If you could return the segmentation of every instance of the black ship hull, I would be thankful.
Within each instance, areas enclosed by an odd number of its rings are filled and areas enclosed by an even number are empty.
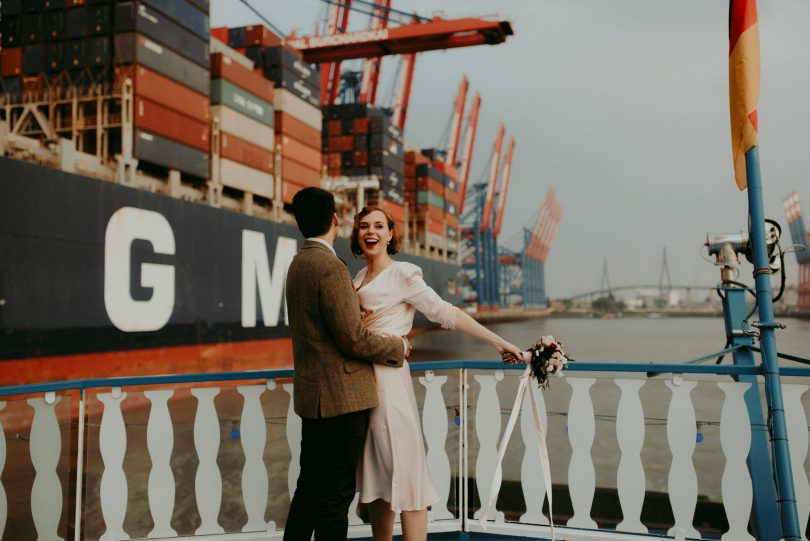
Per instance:
[[[303,241],[294,225],[275,222],[7,158],[0,158],[0,367],[6,367],[0,384],[61,379],[83,374],[87,377],[134,374],[257,368],[291,364],[282,286],[287,264]],[[460,300],[451,293],[459,270],[456,265],[404,254],[398,257],[421,265],[427,282],[452,303]],[[350,256],[347,242],[341,239],[336,249],[354,274],[364,263]]]

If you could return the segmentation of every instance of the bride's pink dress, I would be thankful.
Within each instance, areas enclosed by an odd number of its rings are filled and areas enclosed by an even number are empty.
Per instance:
[[[409,367],[407,360],[401,368],[374,364],[379,405],[371,411],[364,451],[357,472],[357,485],[360,492],[360,503],[367,503],[380,499],[390,502],[393,512],[424,509],[439,500],[427,467],[423,438]],[[367,269],[362,269],[353,280],[364,314],[365,327],[380,333],[401,336],[407,335],[411,329],[416,308],[432,321],[448,329],[454,328],[456,308],[444,300],[424,282],[420,267],[406,262],[394,262],[361,288]]]

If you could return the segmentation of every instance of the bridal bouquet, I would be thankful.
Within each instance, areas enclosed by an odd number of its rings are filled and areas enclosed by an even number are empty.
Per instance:
[[[523,362],[531,363],[531,373],[537,381],[540,387],[546,388],[548,385],[548,377],[555,374],[559,377],[563,377],[563,371],[566,367],[569,360],[573,360],[565,352],[562,342],[555,340],[553,336],[549,335],[540,337],[534,345],[524,352]],[[504,353],[502,357],[503,361],[512,363],[516,361],[514,356],[509,353]]]

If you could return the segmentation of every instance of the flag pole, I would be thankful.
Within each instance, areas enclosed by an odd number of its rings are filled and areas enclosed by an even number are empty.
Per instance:
[[[802,537],[797,510],[787,432],[778,363],[775,335],[775,329],[783,327],[774,320],[771,284],[771,273],[766,241],[764,209],[758,147],[754,146],[745,153],[750,225],[750,239],[753,249],[755,287],[759,321],[755,326],[759,327],[761,346],[761,359],[763,370],[774,466],[776,478],[777,501],[780,511],[783,539],[800,541]]]

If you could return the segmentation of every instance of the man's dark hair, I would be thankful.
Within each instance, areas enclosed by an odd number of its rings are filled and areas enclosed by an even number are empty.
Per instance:
[[[309,187],[301,190],[295,194],[292,200],[292,208],[299,230],[305,238],[317,237],[327,232],[331,225],[332,217],[336,210],[333,194],[323,189],[315,187]]]

